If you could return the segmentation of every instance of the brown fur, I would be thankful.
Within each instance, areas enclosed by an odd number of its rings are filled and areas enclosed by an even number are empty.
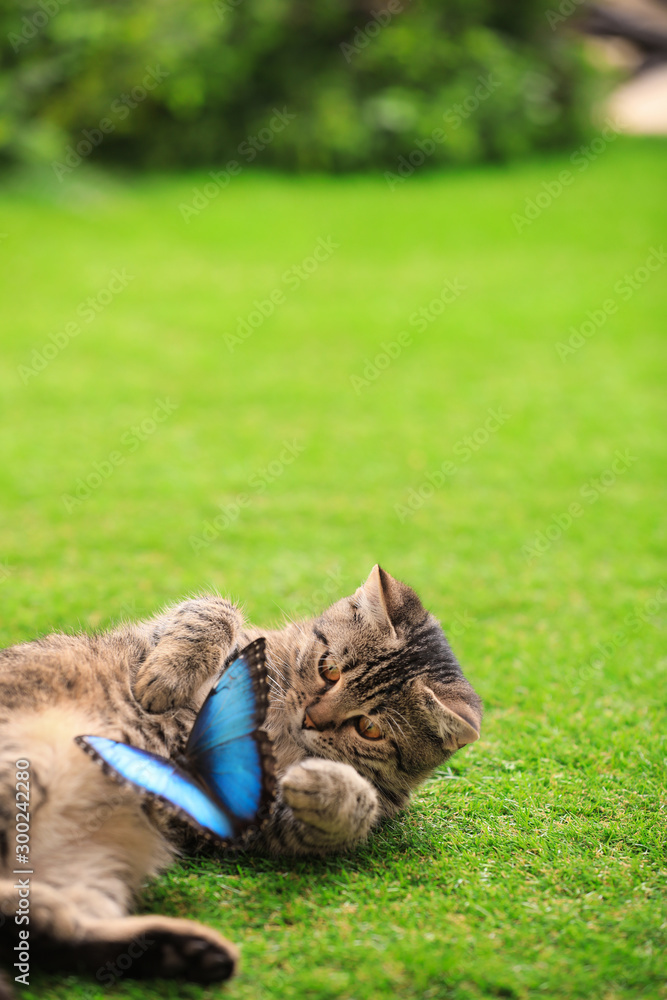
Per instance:
[[[0,911],[2,941],[11,944],[18,898],[14,870],[15,761],[30,760],[31,947],[47,965],[90,969],[105,983],[118,954],[132,957],[124,975],[174,975],[205,982],[228,977],[236,964],[237,949],[214,931],[190,921],[127,916],[143,879],[166,867],[179,845],[199,846],[191,831],[109,780],[72,741],[83,732],[112,737],[167,756],[181,751],[195,716],[226,658],[250,641],[265,635],[273,691],[266,726],[273,740],[279,781],[278,797],[268,825],[251,842],[255,849],[272,853],[319,854],[348,849],[363,841],[377,823],[396,814],[407,803],[411,790],[455,750],[479,737],[481,702],[466,681],[437,621],[424,609],[415,593],[376,566],[363,586],[313,620],[270,631],[245,626],[238,608],[216,596],[188,600],[147,622],[95,636],[54,635],[0,652]],[[357,727],[362,715],[378,724],[383,738],[366,740]],[[319,669],[325,655],[341,669],[335,684],[324,680]]]

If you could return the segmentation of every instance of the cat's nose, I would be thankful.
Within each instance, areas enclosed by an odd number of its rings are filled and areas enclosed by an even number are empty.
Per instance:
[[[305,710],[303,719],[302,728],[309,729],[317,729],[314,723],[310,717],[307,710]]]
[[[333,727],[333,722],[327,709],[321,702],[315,702],[308,706],[304,713],[303,728],[321,730]]]

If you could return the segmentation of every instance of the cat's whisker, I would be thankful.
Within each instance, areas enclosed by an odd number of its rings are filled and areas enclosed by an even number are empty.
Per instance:
[[[285,684],[288,684],[288,679],[284,672],[280,668],[273,658],[269,665],[267,663],[268,669],[269,678],[273,680],[276,676],[280,678]]]
[[[404,737],[404,733],[398,724],[394,720],[393,722],[389,717],[385,718],[394,737],[398,736]]]
[[[404,732],[402,728],[396,719],[392,719],[391,715],[385,714],[385,721],[394,737],[400,736],[401,738],[405,738]]]
[[[279,666],[277,661],[279,655],[281,665],[287,669],[290,666],[289,662],[282,653],[278,653],[276,650],[272,650],[270,655],[267,658],[267,666],[270,674],[276,672],[284,679],[286,679]]]
[[[277,674],[281,679],[287,683],[287,677],[285,673],[275,663],[271,665],[273,673]],[[285,668],[289,664],[284,664]]]
[[[392,736],[396,737],[396,732],[389,716],[385,716],[385,721],[390,731]]]
[[[286,688],[274,679],[269,679],[270,690],[273,696],[277,695],[284,699],[287,693]]]
[[[404,714],[394,707],[386,710],[394,715],[400,717],[410,730],[413,734],[416,731],[414,727],[407,718]],[[403,732],[399,724],[399,728],[401,732],[403,736]]]

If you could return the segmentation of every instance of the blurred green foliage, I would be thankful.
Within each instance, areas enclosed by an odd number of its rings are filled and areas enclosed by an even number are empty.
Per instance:
[[[20,0],[0,0],[0,156],[4,162],[75,162],[78,155],[152,168],[217,164],[229,158],[287,169],[346,170],[378,166],[395,170],[399,158],[422,146],[431,164],[505,159],[574,142],[587,127],[590,75],[572,38],[550,31],[545,14],[556,0],[354,0],[141,0]],[[296,116],[277,129],[274,108]]]

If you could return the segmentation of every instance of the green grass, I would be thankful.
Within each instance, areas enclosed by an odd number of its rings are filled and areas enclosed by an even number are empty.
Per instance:
[[[1,198],[3,328],[0,561],[1,641],[9,645],[55,628],[104,627],[124,615],[139,617],[198,588],[215,587],[243,601],[252,619],[268,622],[352,591],[376,561],[414,586],[451,632],[452,644],[487,706],[482,739],[456,756],[417,796],[411,809],[353,856],[309,863],[248,858],[184,863],[146,889],[141,908],[207,920],[243,946],[243,970],[226,989],[123,982],[106,991],[87,979],[34,976],[27,998],[168,997],[473,1000],[498,997],[665,998],[664,699],[666,601],[662,423],[667,266],[625,300],[613,285],[638,268],[665,238],[667,215],[663,143],[617,141],[520,234],[510,220],[569,164],[569,159],[447,175],[418,174],[392,194],[381,177],[330,179],[243,175],[186,226],[177,211],[206,176],[107,181],[80,171],[66,184],[7,186]],[[22,383],[20,367],[123,267],[134,278],[38,375]],[[224,337],[276,288],[286,296],[270,318],[230,353]],[[555,347],[609,298],[619,307],[575,354],[561,361]],[[356,393],[351,377],[404,330],[413,340],[366,388]],[[449,279],[468,286],[422,333],[408,324],[411,313],[430,302]],[[341,246],[295,290],[280,277],[329,235]],[[124,460],[70,513],[63,500],[114,451]],[[419,509],[401,521],[395,510],[447,461],[456,467]],[[251,496],[238,517],[202,548],[191,543],[210,521],[244,491]],[[247,483],[294,439],[303,450],[264,490]],[[581,511],[543,554],[530,559],[524,550],[575,502]],[[131,431],[166,396],[179,407],[134,449]],[[469,456],[462,441],[483,427],[490,407],[508,416]],[[589,482],[612,467],[617,449],[630,451],[631,463],[601,490]]]

